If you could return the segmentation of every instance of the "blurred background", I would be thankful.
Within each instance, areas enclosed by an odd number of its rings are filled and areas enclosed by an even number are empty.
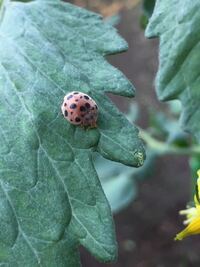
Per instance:
[[[200,247],[199,236],[191,237],[180,242],[174,242],[174,237],[183,227],[182,223],[183,219],[178,214],[179,210],[185,209],[187,203],[192,200],[193,190],[192,177],[195,181],[196,172],[200,162],[200,156],[189,152],[191,147],[195,145],[195,141],[186,133],[182,131],[178,120],[181,108],[179,102],[174,101],[169,104],[159,102],[155,94],[154,81],[158,66],[158,40],[147,40],[144,36],[144,30],[152,11],[154,0],[141,1],[137,0],[73,0],[69,2],[102,14],[107,23],[115,25],[119,32],[129,44],[129,50],[125,53],[108,57],[110,63],[121,70],[136,87],[136,97],[130,100],[123,97],[108,95],[112,100],[131,122],[135,122],[141,129],[141,136],[146,144],[147,160],[142,168],[134,169],[95,156],[95,165],[113,212],[119,249],[118,261],[112,264],[98,263],[85,249],[81,248],[81,260],[84,267],[101,267],[105,266],[118,267],[200,267]]]

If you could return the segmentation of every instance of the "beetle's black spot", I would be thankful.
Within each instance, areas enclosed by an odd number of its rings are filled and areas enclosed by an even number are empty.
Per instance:
[[[96,108],[92,107],[92,111],[93,110]]]
[[[79,92],[75,92],[72,94],[76,95],[74,94],[79,94]]]
[[[66,109],[65,111],[65,117],[69,116],[68,115],[68,111]]]
[[[80,109],[81,113],[82,112],[86,111],[86,107],[85,106],[81,106]]]
[[[74,101],[78,102],[80,100],[77,99]]]
[[[77,105],[74,103],[70,105],[71,110],[72,109],[76,109]]]
[[[84,95],[84,98],[87,100],[89,100],[89,97],[86,95]]]
[[[76,117],[75,120],[76,122],[80,122],[82,120],[78,117]]]
[[[98,109],[97,105],[95,105],[95,108]]]
[[[65,108],[67,105],[67,103],[64,103]]]
[[[74,122],[72,121],[74,120],[70,119],[71,122]]]
[[[88,110],[90,108],[90,104],[88,103],[86,103],[85,106]]]
[[[71,112],[71,116],[73,113],[74,112]]]
[[[81,115],[82,118],[86,116],[85,115]]]
[[[80,99],[84,98],[82,97],[84,96],[80,96]]]
[[[71,99],[73,96],[74,95],[69,95],[67,98],[67,100]]]

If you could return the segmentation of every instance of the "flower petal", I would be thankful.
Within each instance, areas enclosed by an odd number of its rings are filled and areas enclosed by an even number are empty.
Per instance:
[[[182,231],[176,235],[175,240],[181,240],[186,237],[190,235],[200,234],[200,217],[198,218],[197,218],[191,221],[191,223]]]

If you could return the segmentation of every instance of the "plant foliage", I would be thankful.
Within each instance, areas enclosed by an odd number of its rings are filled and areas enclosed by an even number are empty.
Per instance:
[[[143,3],[143,8],[145,15],[149,18],[150,18],[153,12],[153,11],[155,4],[155,0],[144,0]]]
[[[160,62],[159,70],[157,75],[156,84],[157,92],[160,99],[163,100],[179,99],[182,104],[182,123],[185,129],[195,134],[198,140],[200,139],[200,126],[199,122],[200,112],[199,104],[200,100],[200,93],[199,89],[200,79],[200,46],[199,42],[200,38],[200,15],[199,11],[200,7],[200,2],[197,0],[192,1],[186,0],[183,1],[179,0],[157,0],[155,8],[146,31],[146,36],[151,38],[159,35],[160,41],[160,52],[159,56]]]
[[[103,56],[120,52],[127,49],[127,44],[121,39],[113,28],[102,21],[100,16],[69,4],[54,0],[39,0],[26,3],[5,1],[1,7],[0,34],[0,172],[0,266],[42,266],[55,267],[68,266],[72,267],[80,265],[78,250],[80,244],[86,247],[94,256],[103,261],[110,261],[116,258],[116,246],[115,237],[110,209],[93,166],[92,151],[97,151],[104,157],[131,166],[139,166],[143,164],[144,156],[143,146],[138,136],[138,130],[128,122],[126,118],[118,111],[105,94],[109,92],[129,97],[134,97],[133,87],[123,74],[106,62]],[[82,91],[92,96],[98,104],[100,112],[97,129],[86,130],[69,124],[61,115],[60,106],[65,94],[73,90]]]

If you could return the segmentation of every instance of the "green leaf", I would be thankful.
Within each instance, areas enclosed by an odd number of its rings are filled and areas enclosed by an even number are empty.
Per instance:
[[[156,0],[143,0],[143,8],[144,12],[148,19],[149,18],[150,18],[153,12],[155,5]]]
[[[143,0],[142,10],[143,12],[140,18],[140,24],[142,29],[146,29],[147,25],[148,25],[149,19],[151,16],[152,15],[155,4],[155,1],[157,0]]]
[[[138,190],[137,181],[139,180],[143,180],[150,177],[154,170],[154,162],[157,155],[151,151],[146,150],[147,158],[145,161],[143,166],[137,169],[126,166],[119,163],[107,160],[101,157],[97,157],[95,160],[95,166],[103,188],[105,194],[108,200],[111,207],[112,212],[116,213],[127,207],[132,201],[134,201],[138,194]]]
[[[80,265],[78,250],[78,245],[83,245],[97,258],[103,261],[111,261],[115,259],[117,253],[114,229],[110,209],[102,189],[92,161],[92,151],[97,151],[106,158],[132,166],[139,166],[143,164],[144,158],[144,152],[142,144],[138,136],[138,130],[128,122],[107,97],[104,92],[110,92],[130,97],[134,96],[132,84],[119,71],[106,62],[103,56],[120,52],[127,49],[127,44],[121,39],[113,28],[102,21],[100,16],[69,4],[58,1],[43,0],[26,3],[18,2],[7,2],[5,10],[1,15],[0,34],[0,168],[0,266],[20,266],[75,267]],[[98,104],[100,112],[98,122],[98,128],[85,130],[69,124],[61,114],[60,107],[65,94],[74,90],[82,91],[92,96]]]
[[[124,208],[132,201],[136,198],[137,194],[137,186],[132,176],[133,176],[135,169],[127,166],[122,165],[122,164],[107,160],[101,157],[97,157],[95,161],[95,166],[103,188],[105,194],[108,200],[111,207],[112,213],[116,213]],[[143,166],[139,169],[143,168],[144,164]]]
[[[182,123],[185,129],[193,133],[199,140],[200,136],[200,123],[199,125],[200,111],[199,105],[200,99],[200,93],[199,89],[200,79],[200,28],[200,15],[199,11],[200,7],[200,2],[197,0],[192,1],[186,0],[182,1],[180,0],[157,0],[155,8],[146,32],[146,37],[151,37],[160,36],[160,56],[159,54],[160,64],[158,74],[157,73],[156,85],[158,96],[161,100],[167,100],[178,99],[181,101],[183,110],[182,117]]]
[[[190,170],[191,174],[191,199],[193,202],[194,195],[196,191],[196,186],[198,177],[197,172],[199,170],[200,164],[200,155],[192,155],[189,159]]]

